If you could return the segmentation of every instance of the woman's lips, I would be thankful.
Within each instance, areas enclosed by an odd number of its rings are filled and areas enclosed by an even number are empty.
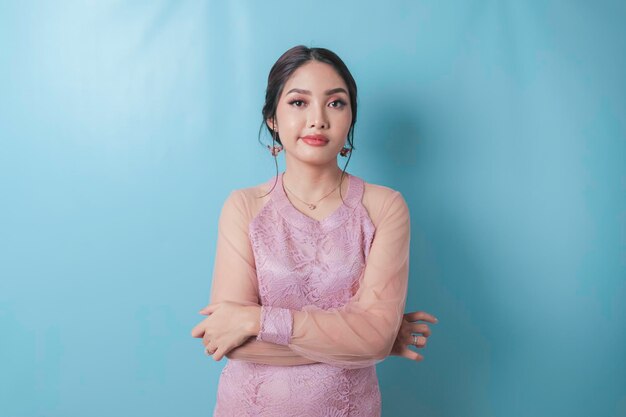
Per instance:
[[[321,135],[308,135],[302,138],[303,141],[308,144],[314,146],[323,146],[327,144],[328,140],[325,136]]]

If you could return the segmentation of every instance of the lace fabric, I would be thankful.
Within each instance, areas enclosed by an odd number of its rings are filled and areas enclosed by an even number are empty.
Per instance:
[[[223,369],[218,388],[217,399],[214,416],[227,417],[261,416],[266,417],[379,417],[381,413],[381,398],[375,366],[348,370],[321,363],[298,366],[280,366],[266,365],[243,361],[230,360]]]
[[[259,186],[234,191],[225,202],[220,218],[217,249],[210,302],[229,300],[262,306],[260,334],[227,354],[229,360],[220,377],[215,416],[237,415],[290,416],[380,416],[380,394],[374,365],[389,355],[403,317],[408,277],[409,222],[408,209],[400,193],[384,186],[369,184],[349,174],[348,190],[343,204],[321,221],[308,217],[293,206],[283,191],[280,175]],[[276,186],[267,198],[260,198],[277,180]]]

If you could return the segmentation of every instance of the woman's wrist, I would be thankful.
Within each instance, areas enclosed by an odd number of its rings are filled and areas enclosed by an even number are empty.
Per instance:
[[[261,310],[261,306],[247,306],[245,312],[246,310],[246,320],[247,324],[246,329],[247,327],[250,336],[255,336],[255,337],[259,334],[260,330]]]

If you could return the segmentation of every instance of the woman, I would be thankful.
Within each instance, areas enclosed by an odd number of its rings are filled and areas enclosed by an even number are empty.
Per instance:
[[[375,365],[391,354],[421,361],[422,356],[406,348],[409,343],[423,348],[431,331],[426,324],[411,323],[418,320],[436,322],[436,318],[422,312],[403,315],[408,281],[410,224],[408,207],[400,192],[384,186],[371,184],[338,168],[337,155],[348,156],[353,149],[353,135],[357,106],[357,88],[349,70],[338,56],[326,49],[297,46],[284,53],[270,70],[263,114],[264,123],[271,133],[274,147],[268,147],[275,158],[284,148],[286,168],[283,173],[255,186],[233,191],[224,204],[220,217],[210,305],[200,311],[209,316],[192,330],[193,337],[202,337],[207,352],[217,361],[226,356],[230,359],[221,373],[214,416],[380,416],[381,402]]]

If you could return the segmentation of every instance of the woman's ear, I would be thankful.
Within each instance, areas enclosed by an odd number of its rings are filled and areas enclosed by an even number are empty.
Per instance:
[[[274,118],[268,118],[267,120],[266,118],[266,123],[269,129],[273,131],[276,131],[276,124]]]

